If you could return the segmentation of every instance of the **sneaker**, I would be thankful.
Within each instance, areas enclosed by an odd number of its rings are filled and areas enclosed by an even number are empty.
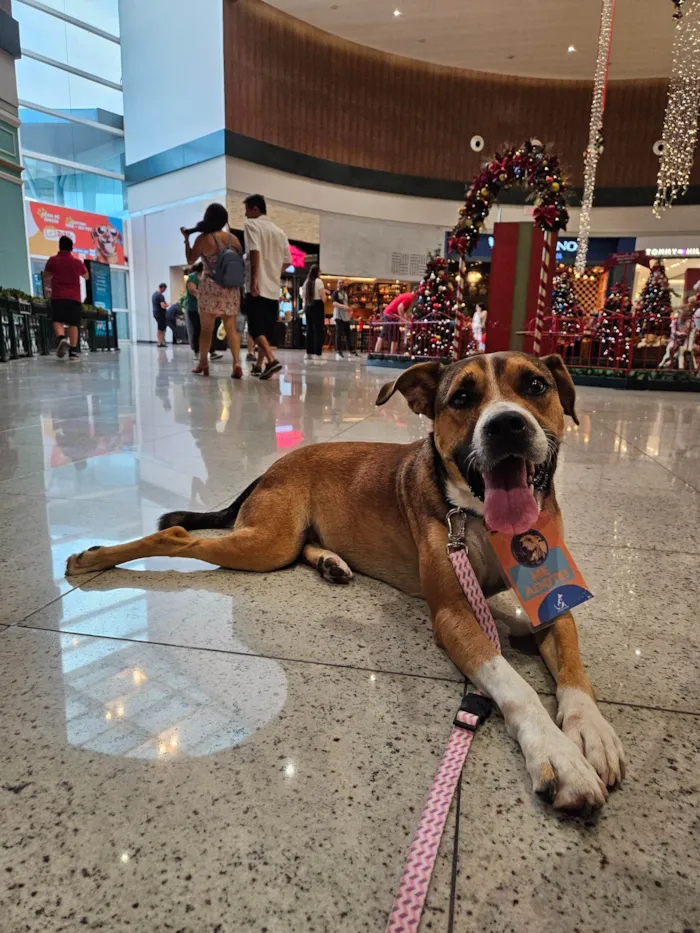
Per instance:
[[[69,352],[69,361],[80,361],[81,357],[80,351],[75,349],[71,348]]]
[[[267,363],[263,371],[260,376],[261,380],[264,380],[269,378],[275,373],[282,369],[282,364],[277,360],[272,360]]]
[[[210,352],[209,357],[210,355],[210,360],[215,360],[213,361],[219,360],[223,358],[223,354],[215,351],[214,352]]]
[[[64,337],[60,339],[56,352],[56,354],[59,359],[65,357],[66,353],[69,349],[69,341]]]
[[[251,367],[251,375],[255,377],[260,377],[262,373],[262,368],[258,365],[256,364]]]
[[[344,356],[342,352],[338,351],[336,354],[335,358],[336,360],[340,360],[344,359]]]
[[[306,354],[305,356],[305,360],[308,361],[312,362],[314,359],[313,355],[310,354]]]
[[[252,352],[247,352],[246,357],[246,361],[249,362],[255,362],[256,358],[255,354],[251,353]]]

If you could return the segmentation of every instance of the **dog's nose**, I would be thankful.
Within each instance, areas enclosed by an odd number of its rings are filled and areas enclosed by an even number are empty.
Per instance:
[[[490,419],[485,426],[485,433],[487,437],[495,439],[505,440],[509,438],[520,438],[526,430],[527,426],[525,418],[519,413],[510,411],[499,414]]]

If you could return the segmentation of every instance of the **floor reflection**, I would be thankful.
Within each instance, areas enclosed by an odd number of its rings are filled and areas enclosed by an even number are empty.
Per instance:
[[[61,655],[67,742],[74,746],[103,754],[150,760],[208,756],[238,745],[275,718],[284,707],[288,684],[283,670],[275,660],[247,657],[231,680],[219,681],[212,673],[211,665],[203,663],[200,654],[184,654],[176,649],[154,651],[147,645],[116,640],[126,634],[147,639],[148,619],[147,593],[134,590],[122,592],[124,604],[129,604],[128,632],[115,631],[110,638],[99,639],[70,635],[61,636]]]

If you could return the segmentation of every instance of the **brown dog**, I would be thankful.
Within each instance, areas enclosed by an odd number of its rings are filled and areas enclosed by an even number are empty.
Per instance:
[[[519,548],[522,552],[522,555],[516,555],[519,562],[527,566],[537,566],[545,560],[547,556],[548,550],[546,542],[541,535],[534,533],[527,533],[519,536],[518,543]]]
[[[110,264],[115,264],[118,258],[117,253],[117,247],[123,243],[123,238],[121,233],[110,224],[95,226],[90,233],[95,247],[95,257],[97,261]]]
[[[473,684],[493,698],[503,714],[509,734],[520,743],[535,791],[563,809],[600,806],[607,799],[607,790],[624,776],[624,757],[619,739],[601,714],[581,662],[574,619],[568,611],[537,637],[540,650],[557,683],[558,729],[535,692],[500,655],[477,624],[447,556],[446,512],[456,505],[469,511],[466,534],[470,560],[486,596],[504,588],[501,572],[485,535],[483,515],[491,528],[518,533],[526,531],[543,508],[562,526],[552,481],[566,413],[575,420],[575,388],[560,356],[541,359],[514,352],[475,356],[444,368],[439,362],[416,364],[381,389],[376,403],[382,405],[397,391],[403,394],[412,410],[435,422],[431,437],[413,444],[325,443],[296,450],[277,462],[227,509],[207,514],[179,512],[163,516],[158,532],[133,543],[91,549],[68,559],[68,574],[102,570],[127,561],[153,556],[187,556],[239,571],[272,571],[304,558],[332,582],[349,582],[352,568],[428,600],[436,639]],[[232,534],[222,538],[195,538],[188,533],[196,528],[232,527]]]

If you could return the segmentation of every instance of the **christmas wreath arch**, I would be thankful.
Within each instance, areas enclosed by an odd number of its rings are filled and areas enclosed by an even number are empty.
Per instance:
[[[535,195],[534,221],[543,231],[554,232],[565,229],[570,218],[566,206],[568,190],[556,156],[546,152],[542,144],[530,140],[517,147],[511,147],[502,154],[497,153],[485,166],[469,188],[450,242],[450,249],[457,251],[463,256],[469,256],[477,245],[482,227],[493,203],[497,201],[502,191],[518,184],[526,185]]]

